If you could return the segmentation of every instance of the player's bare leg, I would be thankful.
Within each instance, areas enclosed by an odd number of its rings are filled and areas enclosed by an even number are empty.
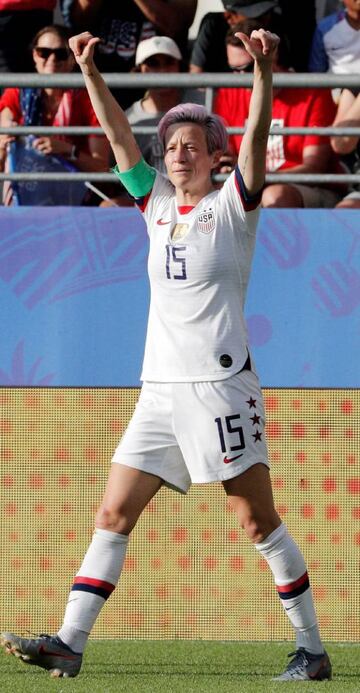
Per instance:
[[[140,470],[116,463],[112,463],[103,499],[95,518],[95,527],[106,530],[129,535],[136,523],[143,510],[163,484],[162,480],[158,477]]]
[[[321,680],[331,678],[331,664],[321,641],[306,567],[302,554],[279,517],[274,506],[269,470],[264,464],[256,464],[238,477],[222,482],[229,501],[248,537],[268,563],[273,574],[277,591],[288,616],[295,630],[296,636],[296,651],[292,653],[293,658],[285,671],[277,680]]]

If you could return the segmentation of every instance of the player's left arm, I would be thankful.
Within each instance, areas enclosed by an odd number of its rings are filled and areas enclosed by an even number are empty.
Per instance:
[[[278,36],[263,29],[253,31],[249,37],[241,31],[235,34],[242,41],[247,51],[254,60],[254,80],[247,124],[240,148],[238,159],[239,168],[248,194],[252,196],[259,192],[264,185],[266,169],[266,156],[267,144],[272,114],[272,66],[274,54],[279,43]]]

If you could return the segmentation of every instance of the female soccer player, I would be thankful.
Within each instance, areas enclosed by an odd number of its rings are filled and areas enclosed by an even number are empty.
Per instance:
[[[186,493],[191,483],[221,482],[242,527],[272,570],[277,590],[296,632],[296,653],[279,680],[319,680],[331,677],[331,664],[321,642],[304,559],[274,508],[264,430],[264,410],[259,383],[248,348],[243,312],[265,172],[266,145],[271,118],[272,88],[272,59],[279,37],[262,29],[240,37],[255,62],[253,90],[246,133],[242,141],[237,167],[220,190],[215,190],[210,177],[228,143],[223,121],[195,104],[181,104],[168,111],[159,124],[159,135],[164,148],[168,179],[144,162],[125,116],[93,63],[93,50],[99,39],[86,32],[70,39],[70,45],[83,74],[95,112],[111,144],[117,162],[116,173],[136,202],[146,220],[150,241],[149,270],[151,286],[151,301],[142,378],[144,382],[138,405],[114,457],[103,501],[97,514],[94,536],[73,585],[62,626],[56,635],[25,639],[6,632],[1,636],[5,647],[25,660],[51,671],[54,676],[76,676],[80,669],[84,647],[97,615],[119,580],[130,533],[146,505],[163,484]]]

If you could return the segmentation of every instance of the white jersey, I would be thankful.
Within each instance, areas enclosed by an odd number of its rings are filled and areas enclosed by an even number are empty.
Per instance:
[[[174,187],[162,174],[158,173],[151,191],[146,197],[136,200],[147,223],[150,245],[148,266],[151,292],[151,297],[143,367],[141,379],[145,381],[164,382],[185,382],[224,380],[240,370],[248,357],[246,328],[243,311],[255,241],[255,234],[259,213],[260,194],[253,198],[247,198],[240,171],[237,167],[220,190],[212,191],[193,208],[178,208],[176,201]]]

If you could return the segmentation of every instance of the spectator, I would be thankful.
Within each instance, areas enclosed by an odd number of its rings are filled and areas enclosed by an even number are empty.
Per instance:
[[[225,11],[207,13],[202,20],[197,37],[194,43],[190,63],[190,71],[195,73],[208,72],[224,72],[229,71],[225,42],[227,31],[236,24],[247,19],[258,19],[263,28],[268,28],[271,23],[272,13],[277,4],[277,0],[267,0],[263,2],[258,0],[221,0]]]
[[[0,0],[0,72],[30,72],[33,68],[28,48],[32,38],[40,29],[53,23],[53,14],[56,4],[56,0]]]
[[[338,170],[328,139],[314,134],[285,136],[273,134],[268,138],[266,173],[314,173],[337,172]],[[335,108],[330,92],[324,89],[318,91],[304,88],[282,88],[274,90],[272,117],[272,128],[281,127],[329,126],[333,121]],[[265,186],[261,202],[264,207],[334,207],[341,197],[340,189],[313,185],[278,183]],[[239,88],[223,88],[218,91],[214,106],[215,112],[223,117],[229,126],[245,127],[248,115],[251,89]],[[244,52],[243,45],[234,46],[236,39],[227,38],[230,62],[233,70],[241,69],[244,64]],[[273,64],[273,72],[291,72],[289,57],[285,45],[280,42]],[[242,138],[241,134],[230,137],[233,150],[240,145]],[[235,26],[235,31],[242,30]]]
[[[109,0],[60,0],[65,22],[75,32],[88,30],[93,31],[103,40],[97,50],[97,63],[101,72],[112,72],[121,73],[128,72],[134,67],[136,50],[137,46],[140,41],[155,35],[160,34],[169,36],[175,40],[183,56],[186,58],[188,30],[192,23],[196,12],[197,0],[123,0],[116,2]],[[133,103],[141,94],[133,89],[111,90],[118,101],[124,109]]]
[[[228,67],[225,43],[226,33],[230,27],[247,19],[257,19],[263,27],[268,28],[282,34],[290,52],[292,65],[297,71],[306,71],[308,63],[310,46],[312,34],[315,27],[315,0],[304,0],[300,3],[295,3],[291,0],[221,0],[225,11],[207,13],[201,22],[197,38],[194,43],[190,63],[190,72],[228,72]]]
[[[194,94],[193,89],[190,100],[187,89],[184,94],[179,88],[173,87],[155,88],[149,89],[141,100],[135,102],[126,112],[130,125],[137,125],[156,126],[163,116],[169,109],[183,101],[194,101],[194,95],[198,103],[204,99],[199,96],[200,92]],[[182,57],[178,47],[172,39],[164,36],[155,36],[139,43],[136,54],[136,69],[144,74],[151,73],[180,73]],[[165,172],[163,158],[164,154],[156,132],[152,135],[144,134],[136,134],[136,140],[146,161],[160,171]]]
[[[85,89],[67,90],[51,87],[42,89],[28,89],[10,88],[5,90],[0,101],[0,123],[4,128],[15,124],[28,125],[64,126],[73,125],[98,126],[98,122]],[[53,135],[34,138],[31,145],[39,159],[44,162],[43,170],[47,170],[46,157],[49,157],[49,167],[54,157],[81,171],[101,171],[108,170],[109,146],[104,136],[71,136]],[[49,75],[72,71],[75,64],[72,52],[68,49],[68,30],[63,26],[54,25],[42,28],[33,39],[32,54],[37,73]],[[0,157],[3,170],[6,163],[6,151],[16,138],[3,134],[0,138]]]
[[[331,72],[337,74],[360,73],[360,3],[356,0],[342,0],[345,7],[323,18],[317,25],[313,38],[309,64],[310,72]]]
[[[360,95],[358,91],[354,92],[349,89],[344,89],[341,94],[336,116],[333,126],[352,127],[360,127]],[[342,159],[345,165],[350,172],[359,174],[360,170],[360,136],[339,135],[331,138],[331,144],[333,149]],[[354,184],[346,197],[338,203],[337,207],[346,208],[360,208],[360,188],[359,184]]]
[[[126,110],[126,116],[131,126],[157,126],[163,115],[171,108],[184,101],[190,101],[199,103],[204,100],[203,92],[195,89],[183,90],[173,87],[165,88],[152,88],[147,91],[144,96]],[[135,62],[136,66],[133,70],[143,74],[152,73],[168,73],[175,74],[181,72],[182,58],[178,45],[170,38],[165,36],[154,36],[139,43],[137,48]],[[162,146],[158,138],[157,131],[152,134],[140,133],[134,135],[145,160],[159,171],[166,173],[163,161],[164,154]],[[114,204],[121,206],[133,205],[133,201],[124,189],[119,195],[119,182],[111,190],[110,202],[101,202],[104,207]]]

